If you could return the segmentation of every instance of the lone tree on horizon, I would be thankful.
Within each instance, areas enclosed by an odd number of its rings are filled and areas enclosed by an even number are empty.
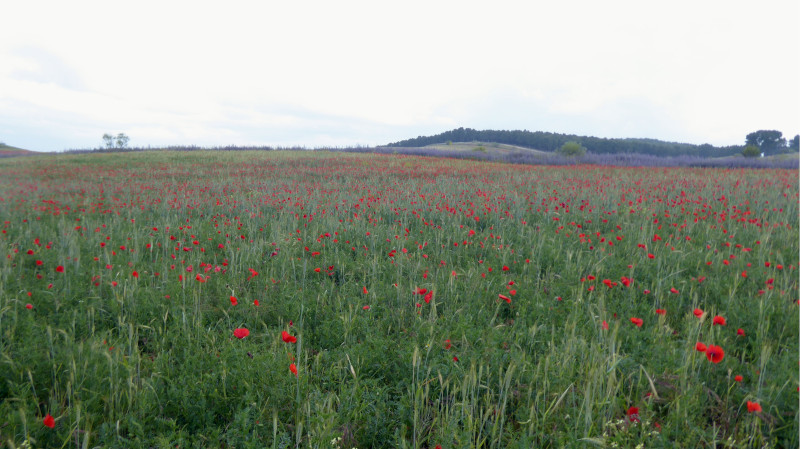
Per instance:
[[[119,133],[116,137],[116,139],[117,147],[122,149],[126,148],[128,143],[130,139],[128,136],[123,133]]]
[[[122,149],[126,148],[130,138],[123,133],[119,133],[116,137],[110,134],[106,133],[102,136],[102,138],[106,149],[112,149],[117,148]]]

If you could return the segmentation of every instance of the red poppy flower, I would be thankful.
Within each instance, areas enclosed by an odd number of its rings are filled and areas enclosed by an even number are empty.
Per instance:
[[[756,412],[760,412],[762,411],[762,407],[756,402],[747,401],[746,405],[747,405],[748,412],[752,413]]]
[[[413,294],[422,295],[426,294],[428,289],[416,287],[414,290]]]
[[[679,291],[673,287],[671,289],[670,287],[670,292],[674,294],[679,294]]]
[[[715,364],[719,363],[724,357],[724,353],[723,349],[719,346],[713,345],[709,345],[706,351],[706,355],[709,361]]]
[[[734,378],[735,381],[737,382],[741,382],[743,381],[743,377],[740,375],[736,375]]]
[[[666,310],[664,309],[656,309],[655,313],[659,315],[666,315]]]
[[[633,317],[629,319],[631,320],[630,321],[638,327],[642,327],[643,323],[643,320],[639,318]]]
[[[296,337],[292,336],[292,335],[285,331],[282,331],[282,340],[286,343],[296,343]]]
[[[700,318],[703,316],[704,312],[702,309],[696,308],[693,310],[693,314],[698,318]]]
[[[745,333],[743,329],[739,328],[738,330],[737,328],[737,335],[740,336],[745,336]]]
[[[238,301],[236,297],[234,296],[230,296],[230,301],[232,306],[234,306],[238,305]]]
[[[60,273],[63,273],[65,269],[64,268],[62,265],[60,265],[56,267],[56,271]]]
[[[370,309],[370,306],[368,305],[366,305],[362,307],[363,311],[364,309],[365,311]]]
[[[502,294],[499,294],[498,297],[503,300],[510,304],[512,299]]]
[[[364,295],[368,294],[368,291],[366,287],[364,285],[363,290],[363,294],[366,294]]]
[[[604,320],[601,325],[602,329],[604,330],[608,330],[609,328],[608,323]]]
[[[701,342],[697,342],[696,345],[696,350],[700,352],[704,352],[707,350],[707,346],[703,343]]]
[[[55,421],[53,417],[48,413],[43,419],[43,425],[51,429],[55,427]]]
[[[453,361],[455,362],[459,362],[459,360],[457,356],[453,356]]]
[[[430,303],[430,302],[432,298],[432,292],[428,292],[424,297],[425,304],[426,303]]]
[[[29,310],[33,308],[32,304],[29,303],[24,306],[28,309],[29,309]]]
[[[627,412],[628,417],[631,422],[640,422],[639,416],[638,414],[639,410],[638,407],[630,407]]]
[[[235,337],[239,339],[242,339],[248,336],[249,334],[250,333],[248,329],[244,328],[238,328],[233,331]]]
[[[724,317],[720,316],[716,316],[713,318],[712,325],[726,325],[726,321]]]
[[[295,363],[291,363],[289,367],[290,371],[297,377],[298,375],[298,371],[296,366]]]
[[[451,340],[449,339],[447,339],[445,340],[444,349],[448,350],[450,349],[452,345],[451,344]]]
[[[260,305],[259,300],[255,299],[253,303],[255,305],[253,306],[258,306]]]

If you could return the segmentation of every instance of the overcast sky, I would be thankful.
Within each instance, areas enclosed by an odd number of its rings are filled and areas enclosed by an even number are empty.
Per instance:
[[[375,145],[462,127],[481,129],[521,129],[611,137],[649,137],[663,140],[720,145],[742,144],[747,133],[761,129],[778,129],[789,138],[800,132],[800,4],[797,0],[727,1],[478,1],[251,1],[3,1],[0,15],[0,142],[38,151],[99,147],[104,133],[127,133],[131,146],[188,145]]]

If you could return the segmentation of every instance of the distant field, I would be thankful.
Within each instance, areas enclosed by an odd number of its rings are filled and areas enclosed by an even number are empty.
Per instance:
[[[437,150],[442,150],[494,154],[525,153],[545,156],[554,154],[553,152],[549,152],[517,146],[491,142],[476,142],[453,142],[449,144],[435,144],[426,146],[422,148]],[[763,159],[786,160],[796,160],[800,157],[800,153],[789,153],[779,155],[769,156]],[[740,158],[739,154],[734,156],[728,156],[713,158],[719,160]]]
[[[28,150],[18,148],[3,144],[0,144],[0,157],[5,157],[25,155],[29,155],[35,153]]]
[[[522,152],[545,155],[553,153],[518,146],[489,142],[453,142],[449,144],[441,144],[429,145],[421,148],[426,148],[439,150],[460,151],[466,151],[486,153],[499,153],[504,154],[516,152]]]
[[[783,154],[772,156],[768,156],[771,158],[784,160],[783,159],[793,160],[797,160],[800,159],[800,153],[795,152],[795,153]]]
[[[463,159],[315,151],[156,151],[106,154],[57,155],[0,160],[0,447],[19,448],[440,448],[798,448],[798,320],[799,188],[798,169],[639,168],[592,165],[554,166],[516,165]],[[457,144],[467,152],[481,144]]]

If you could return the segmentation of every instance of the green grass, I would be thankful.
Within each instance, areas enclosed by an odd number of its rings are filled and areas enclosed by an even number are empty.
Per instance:
[[[546,155],[552,153],[513,145],[490,142],[451,142],[451,143],[429,145],[422,148],[441,150],[458,151],[479,151],[483,153],[493,153],[504,154],[520,152],[530,153],[540,155]]]
[[[228,447],[251,448],[486,447],[798,447],[798,172],[781,170],[653,169],[524,166],[391,155],[336,154],[324,152],[149,152],[143,153],[67,155],[0,160],[0,440],[6,447]],[[724,348],[725,357],[716,365],[694,347],[698,341]],[[763,407],[760,413],[748,413],[748,400]],[[48,413],[56,419],[53,430],[42,424]],[[298,338],[296,343],[283,343],[283,330]],[[234,338],[236,328],[249,329],[247,338]],[[725,317],[726,325],[711,325],[715,316]]]

